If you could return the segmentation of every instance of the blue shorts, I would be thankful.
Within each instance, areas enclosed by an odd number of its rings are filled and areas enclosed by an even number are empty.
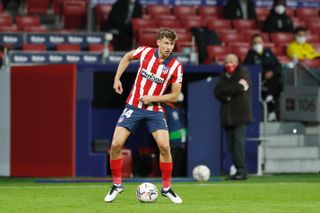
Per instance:
[[[146,123],[149,131],[151,133],[160,129],[169,131],[168,130],[168,128],[166,120],[164,116],[164,113],[160,112],[156,112],[142,109],[134,107],[130,105],[126,105],[126,106],[117,122],[116,126],[119,126],[127,128],[130,132],[134,133],[140,123]]]

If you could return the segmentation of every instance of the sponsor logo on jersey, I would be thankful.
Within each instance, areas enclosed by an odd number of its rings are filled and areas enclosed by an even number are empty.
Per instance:
[[[143,77],[154,82],[158,84],[163,84],[164,80],[164,79],[152,73],[147,71],[147,70],[142,69],[141,74]]]

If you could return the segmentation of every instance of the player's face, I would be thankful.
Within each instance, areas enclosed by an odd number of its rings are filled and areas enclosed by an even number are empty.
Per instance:
[[[169,57],[173,50],[175,43],[175,42],[168,38],[165,37],[159,40],[157,40],[157,44],[159,48],[159,56],[162,57],[166,58]]]

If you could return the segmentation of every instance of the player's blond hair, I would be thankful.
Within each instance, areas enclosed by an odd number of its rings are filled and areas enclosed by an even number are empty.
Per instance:
[[[160,28],[160,31],[157,37],[158,40],[161,40],[163,38],[168,38],[174,42],[178,39],[176,32],[170,29],[166,28]]]

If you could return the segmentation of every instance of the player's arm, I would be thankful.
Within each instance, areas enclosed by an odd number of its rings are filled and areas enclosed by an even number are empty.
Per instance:
[[[168,102],[175,102],[178,100],[182,85],[181,83],[172,83],[171,88],[171,92],[160,96],[143,96],[139,99],[146,105],[153,102],[159,102],[163,103]]]
[[[133,51],[126,53],[121,59],[116,72],[114,79],[113,89],[114,89],[116,93],[121,94],[123,93],[123,89],[122,84],[120,80],[121,77],[123,73],[126,69],[130,63],[130,61],[134,60],[134,58]]]

